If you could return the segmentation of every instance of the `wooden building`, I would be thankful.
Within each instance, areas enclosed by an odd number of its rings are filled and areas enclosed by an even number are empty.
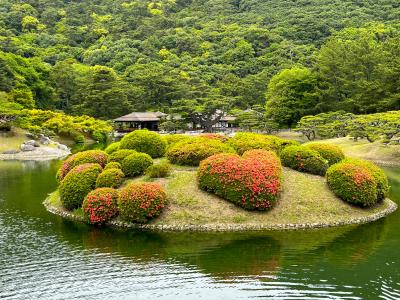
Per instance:
[[[166,114],[159,112],[132,112],[132,113],[125,115],[114,120],[116,131],[121,133],[126,132],[130,132],[139,129],[147,129],[153,131],[159,131],[159,124],[162,118],[166,117]]]

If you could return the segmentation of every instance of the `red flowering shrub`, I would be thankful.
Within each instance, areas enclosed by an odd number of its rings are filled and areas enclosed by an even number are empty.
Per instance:
[[[105,223],[110,220],[118,214],[118,209],[117,202],[119,195],[118,191],[114,189],[110,188],[99,188],[88,193],[83,202],[82,206],[84,213],[92,224],[101,224]]]
[[[324,175],[328,166],[328,162],[316,151],[304,146],[289,146],[282,150],[280,155],[283,165],[285,166],[301,172],[305,172],[317,175]]]
[[[96,180],[102,169],[99,164],[88,163],[77,166],[70,171],[65,177],[60,184],[59,188],[60,192],[60,198],[63,205],[67,210],[72,210],[81,206],[82,202],[85,197],[95,186]]]
[[[328,185],[335,194],[344,201],[364,207],[371,206],[378,202],[378,197],[377,182],[370,170],[367,167],[345,160],[330,167],[327,171],[326,176]]]
[[[119,212],[122,218],[128,221],[143,223],[150,219],[159,215],[166,204],[166,195],[163,189],[159,184],[153,183],[133,183],[121,189],[118,201]]]
[[[327,160],[329,165],[332,165],[339,162],[345,158],[345,156],[341,148],[335,145],[319,143],[313,143],[306,146],[310,148],[311,149],[317,151],[323,158]]]
[[[87,151],[79,152],[67,158],[63,163],[57,173],[57,180],[59,181],[63,180],[70,170],[76,166],[81,165],[87,163],[96,163],[103,167],[107,164],[108,156],[104,151],[98,150],[89,150]]]
[[[228,139],[225,135],[221,134],[211,133],[203,133],[205,134],[201,134],[200,137],[201,137],[214,140],[218,140],[222,142],[224,142],[228,140]]]
[[[274,152],[262,150],[253,150],[245,153],[243,157],[233,154],[219,154],[212,156],[201,162],[198,172],[198,177],[199,187],[204,190],[211,192],[244,208],[250,210],[265,210],[270,208],[277,202],[281,186],[281,167],[279,159]]]
[[[215,154],[222,153],[235,153],[234,149],[218,140],[197,137],[182,141],[177,143],[167,150],[167,155],[168,159],[174,164],[184,165],[195,166],[199,165],[200,161]]]

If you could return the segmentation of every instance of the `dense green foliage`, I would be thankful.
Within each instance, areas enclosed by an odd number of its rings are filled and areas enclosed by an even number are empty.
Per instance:
[[[171,174],[172,168],[171,164],[168,162],[164,161],[157,164],[155,164],[149,167],[148,168],[146,171],[146,175],[150,177],[151,178],[163,178],[167,177]]]
[[[125,175],[129,177],[131,177],[143,174],[147,168],[151,166],[153,163],[152,157],[145,153],[136,152],[136,153],[131,154],[124,158],[121,164],[122,166],[122,170]]]
[[[100,225],[110,220],[118,214],[118,209],[117,202],[119,195],[118,191],[114,189],[110,188],[98,188],[88,193],[83,202],[82,207],[85,215],[88,219],[90,223]]]
[[[124,220],[143,223],[150,219],[159,215],[166,204],[166,195],[163,189],[159,184],[153,183],[132,183],[121,189],[118,201],[118,206],[120,215]]]
[[[105,150],[104,151],[108,154],[110,154],[118,150],[119,150],[120,144],[120,142],[114,142],[107,146]]]
[[[133,150],[125,149],[121,149],[123,150],[118,150],[114,152],[112,152],[109,156],[109,162],[116,162],[122,164],[122,161],[128,156],[132,154],[137,153],[137,151]]]
[[[94,163],[99,164],[103,168],[106,164],[108,159],[108,155],[104,152],[100,150],[89,150],[87,151],[79,152],[68,157],[62,164],[57,174],[57,178],[60,182],[74,167],[87,163]]]
[[[350,160],[345,160],[330,167],[327,171],[326,177],[328,185],[337,196],[347,202],[364,207],[375,205],[378,201],[378,197],[377,182],[368,167],[358,163],[354,163]]]
[[[310,141],[317,137],[324,138],[344,137],[348,135],[352,136],[356,140],[366,138],[370,143],[380,139],[385,143],[397,143],[400,139],[400,111],[391,111],[382,113],[378,113],[366,115],[355,115],[350,113],[346,113],[342,111],[337,112],[323,113],[313,116],[305,116],[298,122],[296,130],[304,134]]]
[[[181,112],[184,118],[209,129],[219,120],[210,118],[219,110],[244,109],[267,103],[267,115],[274,119],[272,124],[289,127],[305,114],[342,109],[354,113],[368,113],[399,109],[399,23],[400,7],[396,0],[375,1],[327,0],[294,1],[284,0],[237,0],[233,1],[211,0],[162,0],[157,2],[133,0],[63,1],[24,1],[2,0],[0,14],[0,86],[1,98],[25,108],[59,109],[74,115],[83,113],[98,118],[109,119],[133,110],[139,111],[149,109]],[[265,120],[258,114],[250,118],[247,113],[245,123],[251,128],[261,128],[252,121]]]
[[[114,168],[110,168],[104,171],[98,175],[96,182],[96,188],[105,187],[113,188],[117,188],[122,184],[124,176],[124,174],[121,169]]]
[[[110,162],[106,164],[104,168],[104,170],[113,169],[122,169],[122,167],[120,163],[116,162]]]
[[[304,146],[288,146],[282,151],[280,155],[283,165],[292,169],[317,175],[324,175],[328,166],[328,161],[321,156],[317,151],[313,150],[308,147]]]
[[[277,202],[279,193],[281,186],[281,165],[278,157],[273,151],[259,150],[250,150],[243,155],[243,158],[234,154],[220,154],[214,155],[202,161],[197,174],[199,185],[201,189],[211,192],[244,208],[250,210],[265,210],[270,208]]]
[[[306,146],[310,148],[311,149],[316,151],[326,160],[327,160],[329,165],[332,165],[339,162],[345,158],[345,156],[341,148],[335,145],[319,143],[313,143]]]
[[[77,166],[70,171],[61,182],[59,187],[60,193],[60,198],[63,205],[67,210],[72,210],[81,207],[83,201],[86,196],[91,190],[95,188],[96,179],[102,170],[101,166],[99,164],[88,163]]]
[[[152,158],[156,158],[161,157],[165,154],[167,143],[159,134],[151,131],[145,130],[136,130],[124,136],[121,140],[119,145],[120,149],[130,149],[149,154]]]
[[[213,155],[220,153],[234,153],[235,151],[233,148],[226,144],[225,144],[218,140],[199,137],[181,141],[177,143],[167,150],[167,155],[168,159],[174,164],[194,166],[198,166],[201,161],[206,158]]]

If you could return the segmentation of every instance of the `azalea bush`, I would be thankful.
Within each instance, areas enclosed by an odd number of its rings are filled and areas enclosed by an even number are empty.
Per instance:
[[[113,169],[122,169],[122,167],[120,163],[116,162],[109,162],[109,164],[108,162],[104,168],[104,170]]]
[[[124,220],[143,223],[150,219],[159,215],[162,211],[166,204],[166,193],[160,185],[155,183],[132,183],[121,189],[118,201],[118,208],[121,216]]]
[[[328,166],[328,161],[325,159],[316,151],[304,146],[289,146],[282,150],[280,155],[283,165],[298,171],[303,172],[309,173],[317,175],[324,175]]]
[[[148,168],[146,171],[146,175],[150,177],[151,178],[164,178],[169,176],[172,168],[170,163],[164,161],[157,164],[155,164],[149,167]]]
[[[98,188],[88,193],[83,202],[82,207],[85,215],[88,219],[90,223],[94,224],[99,225],[103,224],[109,221],[113,218],[118,215],[118,207],[117,200],[118,202],[119,193],[117,190],[110,188]]]
[[[272,207],[278,200],[281,187],[281,177],[282,171],[280,161],[277,155],[273,151],[259,150],[252,150],[244,153],[243,157],[233,154],[218,154],[210,157],[201,162],[197,173],[199,186],[203,190],[211,192],[248,210],[266,210]]]
[[[375,204],[379,201],[378,192],[378,182],[368,167],[362,164],[349,160],[345,160],[341,162],[333,165],[327,170],[326,178],[328,185],[333,192],[340,198],[346,202],[365,207],[371,206]]]
[[[105,150],[104,151],[108,154],[110,154],[118,150],[119,150],[120,144],[120,142],[114,142],[107,146]]]
[[[323,158],[327,160],[329,165],[332,165],[339,162],[345,158],[345,156],[341,148],[335,145],[319,143],[313,143],[306,146],[310,148],[311,149],[317,151]]]
[[[193,138],[187,135],[181,134],[166,134],[168,135],[164,135],[163,137],[167,143],[167,149],[179,142],[183,141],[184,140],[188,140]]]
[[[147,168],[151,166],[153,163],[153,161],[149,154],[136,152],[126,157],[122,162],[122,170],[126,176],[131,177],[143,174]]]
[[[107,164],[108,156],[104,151],[98,150],[89,150],[87,151],[79,152],[68,157],[62,164],[60,168],[57,173],[57,178],[60,182],[67,175],[70,170],[76,166],[87,163],[96,163],[103,167]]]
[[[109,156],[109,162],[117,162],[121,164],[124,159],[128,156],[132,154],[137,153],[137,151],[133,150],[125,149],[121,149],[123,150],[118,150],[114,152],[112,152]]]
[[[151,131],[145,130],[136,130],[126,135],[121,139],[120,144],[120,149],[130,149],[149,154],[152,158],[156,158],[164,156],[166,150],[167,144],[166,140],[162,136],[157,133]]]
[[[177,143],[175,145],[168,149],[167,154],[168,159],[174,164],[183,165],[195,166],[199,165],[200,161],[206,158],[219,153],[235,153],[234,149],[218,140],[205,138],[197,137]]]
[[[63,205],[67,210],[72,210],[81,207],[83,201],[85,197],[91,190],[95,188],[96,180],[98,176],[102,172],[102,168],[99,164],[87,163],[75,167],[69,172],[61,182],[59,187],[60,193],[60,198]]]
[[[228,137],[222,134],[212,133],[203,133],[205,134],[201,134],[200,137],[216,140],[223,141],[221,142],[226,142],[228,139]]]
[[[121,169],[111,168],[112,169],[103,170],[103,171],[97,178],[96,182],[96,186],[97,188],[104,187],[115,188],[119,187],[122,183],[124,178],[124,174]]]

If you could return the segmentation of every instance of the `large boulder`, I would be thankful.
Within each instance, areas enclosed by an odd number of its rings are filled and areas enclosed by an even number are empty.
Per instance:
[[[22,152],[28,152],[36,150],[34,149],[36,148],[32,145],[23,143],[20,147]]]

